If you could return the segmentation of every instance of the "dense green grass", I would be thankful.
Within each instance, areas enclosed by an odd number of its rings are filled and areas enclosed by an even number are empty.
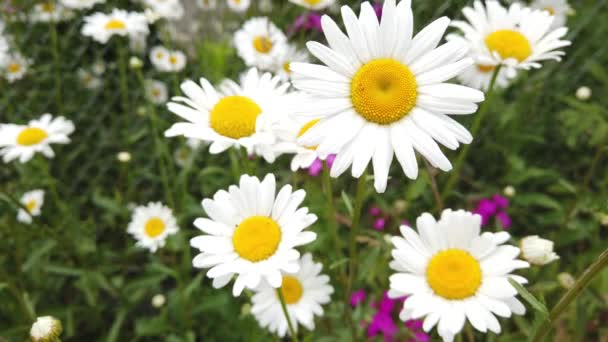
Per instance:
[[[120,66],[124,42],[116,38],[104,47],[80,35],[81,17],[56,25],[4,21],[19,50],[35,62],[26,78],[12,84],[0,81],[0,123],[24,123],[46,112],[71,118],[77,127],[70,144],[54,148],[57,155],[51,161],[39,156],[25,165],[14,163],[0,165],[0,341],[23,341],[37,316],[52,315],[63,321],[65,341],[157,341],[266,341],[272,339],[246,311],[248,295],[233,299],[229,288],[214,290],[202,272],[190,266],[194,253],[187,241],[199,233],[191,222],[204,215],[199,201],[235,182],[239,172],[261,176],[274,172],[280,184],[292,184],[307,191],[306,205],[321,218],[311,229],[319,234],[317,241],[303,248],[324,264],[337,291],[315,331],[302,334],[310,341],[344,341],[353,339],[342,317],[344,292],[339,276],[346,267],[346,250],[337,252],[327,231],[326,206],[320,178],[289,171],[289,157],[282,157],[271,166],[260,159],[232,164],[228,154],[210,155],[204,147],[192,155],[185,167],[163,164],[179,149],[186,150],[183,139],[166,139],[159,134],[177,119],[162,106],[156,107],[145,101],[137,70],[127,69],[127,93],[121,93]],[[576,12],[569,20],[571,46],[563,63],[547,62],[542,69],[521,74],[512,86],[496,95],[465,162],[460,181],[444,206],[471,210],[480,198],[491,196],[511,184],[516,190],[508,211],[512,219],[513,244],[523,237],[536,234],[554,241],[560,261],[520,272],[530,280],[529,291],[552,308],[565,291],[557,282],[557,273],[566,272],[578,276],[607,246],[608,228],[600,223],[607,214],[608,153],[608,45],[607,1],[572,1]],[[421,170],[418,181],[407,180],[394,162],[387,193],[366,192],[359,242],[360,254],[359,274],[355,288],[363,288],[376,299],[387,289],[391,246],[384,240],[384,234],[396,235],[400,220],[414,221],[423,212],[437,213],[428,173]],[[141,73],[168,82],[173,96],[180,80],[204,76],[217,83],[224,77],[235,77],[245,68],[230,45],[230,27],[238,27],[243,19],[229,14],[223,17],[200,13],[202,23],[222,19],[225,35],[206,33],[190,36],[185,45],[169,39],[161,24],[156,24],[147,42],[181,46],[190,53],[187,69],[177,75],[156,73],[147,62]],[[604,270],[555,323],[556,341],[605,341],[608,337],[608,271]],[[156,255],[136,247],[126,231],[130,218],[129,203],[143,204],[158,200],[173,207],[181,229]],[[468,1],[413,0],[417,30],[439,16],[460,17],[460,10]],[[21,194],[36,187],[47,190],[43,213],[31,226],[16,222],[17,201]],[[476,340],[523,341],[533,330],[534,309],[528,305],[528,316],[501,321],[504,333],[500,337],[477,334]],[[75,70],[101,59],[107,64],[102,86],[97,92],[85,89],[79,84]],[[347,224],[356,182],[346,174],[334,182],[336,208]],[[301,11],[278,0],[270,18],[284,30]],[[367,207],[379,206],[391,219],[383,232],[374,231]],[[584,85],[594,90],[590,101],[579,101],[574,95],[577,88]],[[158,310],[151,305],[151,298],[158,293],[166,296],[167,304]],[[365,306],[355,310],[355,321],[369,318],[373,310]],[[133,159],[127,164],[117,162],[116,153],[129,151]],[[104,8],[135,6],[128,1],[111,1]],[[322,40],[318,33],[293,37],[301,42],[310,39]],[[347,242],[349,229],[345,223],[340,227],[340,238]],[[440,189],[449,175],[439,174],[436,180]],[[161,182],[163,171],[169,174],[169,185]],[[472,118],[458,118],[468,128]],[[342,1],[357,7],[360,1]],[[58,40],[53,42],[53,30],[57,30]],[[451,161],[458,152],[447,152]]]

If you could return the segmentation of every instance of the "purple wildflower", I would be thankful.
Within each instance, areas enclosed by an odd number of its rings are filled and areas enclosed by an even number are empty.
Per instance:
[[[353,307],[357,306],[364,301],[365,301],[366,295],[365,290],[364,292],[363,288],[352,293],[350,299],[350,303]]]
[[[322,160],[318,158],[309,166],[308,170],[308,174],[312,176],[316,176],[320,175],[320,174],[323,169],[323,160]],[[335,159],[335,155],[332,154],[327,156],[326,160],[325,160],[329,168],[331,168]]]
[[[384,218],[378,218],[374,221],[373,225],[374,229],[379,230],[384,230],[386,223],[386,219]]]
[[[506,212],[509,205],[509,201],[506,197],[496,194],[491,197],[493,198],[488,198],[480,200],[473,212],[480,215],[482,219],[482,226],[488,225],[493,218],[496,218],[504,229],[510,228],[511,224],[511,219]]]
[[[288,34],[291,35],[300,31],[315,30],[322,33],[321,20],[321,15],[313,12],[307,13],[296,18],[294,22],[288,30]]]
[[[381,214],[381,210],[377,207],[376,206],[372,206],[369,210],[370,215],[375,216],[377,216]]]

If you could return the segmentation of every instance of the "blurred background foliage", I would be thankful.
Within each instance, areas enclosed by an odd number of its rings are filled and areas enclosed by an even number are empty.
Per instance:
[[[48,162],[40,157],[25,165],[15,163],[0,165],[0,341],[23,341],[36,315],[52,315],[63,321],[65,341],[265,341],[276,339],[258,327],[248,310],[248,297],[232,298],[229,289],[214,290],[209,280],[191,266],[192,252],[187,241],[198,234],[191,222],[203,214],[199,202],[236,180],[227,155],[211,156],[204,147],[192,153],[181,139],[157,138],[176,119],[162,106],[154,106],[145,99],[137,70],[127,69],[127,93],[121,93],[120,69],[126,42],[115,38],[104,47],[80,35],[82,14],[60,23],[34,23],[14,19],[34,5],[35,1],[5,0],[1,11],[15,47],[34,62],[25,78],[15,83],[0,82],[0,122],[24,123],[47,112],[73,119],[77,128],[70,144],[56,148],[56,158]],[[494,99],[480,135],[476,136],[459,184],[444,206],[471,210],[479,200],[511,186],[516,190],[508,210],[513,222],[510,232],[515,238],[536,234],[555,241],[560,260],[542,268],[534,267],[521,273],[531,280],[529,290],[552,306],[564,291],[555,278],[560,271],[578,275],[607,245],[608,133],[608,44],[607,1],[584,0],[571,2],[577,13],[569,18],[571,46],[563,63],[547,63],[543,69],[521,74],[514,84]],[[160,74],[151,67],[146,55],[131,50],[127,55],[144,59],[143,76],[165,81],[176,96],[181,79],[205,77],[216,83],[225,77],[236,78],[244,66],[231,46],[231,35],[246,18],[224,9],[219,13],[188,12],[190,19],[176,26],[162,21],[154,25],[146,43],[178,47],[188,52],[188,68],[177,74]],[[372,217],[364,215],[364,227],[359,238],[362,254],[357,288],[363,288],[377,299],[388,286],[390,246],[383,237],[396,234],[401,220],[413,221],[422,211],[437,213],[427,172],[414,181],[406,180],[395,164],[388,190],[385,195],[367,194],[365,207],[378,206],[389,218],[384,232],[372,229]],[[336,286],[338,270],[347,266],[343,254],[336,251],[326,232],[325,205],[320,178],[288,171],[289,157],[283,157],[270,166],[259,159],[240,164],[243,171],[260,176],[273,171],[281,183],[292,183],[307,190],[306,205],[322,219],[313,227],[320,237],[305,249],[322,261]],[[604,271],[558,322],[554,339],[562,341],[606,341],[608,337],[608,272]],[[161,201],[172,205],[181,229],[156,255],[135,247],[132,238],[126,234],[131,203],[144,204],[150,201]],[[344,341],[353,339],[341,318],[344,294],[339,287],[316,331],[305,334],[307,341]],[[413,0],[416,30],[439,16],[461,17],[460,10],[469,0]],[[42,216],[29,226],[16,222],[16,201],[23,192],[36,188],[48,190]],[[272,13],[260,13],[255,3],[246,17],[265,15],[285,31],[303,10],[282,0],[276,0]],[[339,212],[344,216],[341,238],[347,238],[354,182],[346,175],[333,184]],[[89,68],[98,60],[106,63],[102,87],[93,91],[83,88],[75,71],[80,67]],[[531,330],[531,316],[502,322],[504,333],[498,341],[522,341]],[[96,8],[106,12],[115,7],[138,10],[141,5],[127,1],[110,1]],[[185,156],[185,166],[162,165],[162,154]],[[307,32],[290,37],[301,45],[308,40],[324,40],[319,33]],[[580,86],[590,87],[594,95],[586,102],[573,95]],[[355,311],[355,321],[369,319],[372,309],[364,305]],[[119,151],[131,152],[132,161],[120,164],[115,157]],[[172,174],[169,194],[161,183],[160,172]],[[158,293],[166,297],[166,304],[157,309],[150,301]],[[361,1],[341,1],[357,8]],[[440,188],[447,175],[437,174]],[[468,127],[471,118],[459,118]],[[489,229],[501,229],[494,222]],[[160,141],[160,154],[154,147]]]

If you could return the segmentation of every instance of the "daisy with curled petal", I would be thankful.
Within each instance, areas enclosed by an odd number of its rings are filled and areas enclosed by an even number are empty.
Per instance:
[[[274,174],[268,174],[261,183],[258,178],[246,175],[241,176],[239,185],[231,185],[227,191],[219,190],[212,199],[203,199],[202,205],[209,218],[197,218],[193,224],[206,234],[191,239],[190,244],[201,251],[192,261],[195,268],[210,268],[206,275],[213,280],[213,287],[218,288],[224,287],[236,274],[233,291],[233,296],[239,296],[244,288],[255,289],[263,279],[273,288],[279,288],[283,283],[283,273],[297,273],[300,268],[298,261],[300,254],[295,248],[309,243],[316,239],[316,234],[305,229],[316,221],[316,215],[309,213],[306,207],[298,208],[306,196],[305,190],[292,191],[291,185],[284,185],[275,196],[276,184]]]
[[[103,3],[105,3],[105,0],[60,0],[60,3],[66,7],[74,9],[87,9],[92,7],[96,4]]]
[[[33,62],[19,53],[9,53],[2,58],[2,64],[3,74],[9,83],[12,83],[23,78],[27,72],[29,67]]]
[[[66,144],[70,142],[69,136],[74,130],[73,122],[62,117],[53,118],[51,114],[43,114],[40,119],[30,121],[27,125],[5,124],[0,124],[0,155],[6,163],[18,158],[21,163],[27,162],[37,153],[41,153],[48,158],[53,158],[55,154],[49,145],[54,144]]]
[[[225,81],[226,86],[232,93],[225,95],[219,92],[204,78],[200,78],[200,85],[190,80],[182,83],[181,88],[186,97],[175,97],[168,104],[168,109],[188,122],[175,123],[164,135],[168,137],[181,136],[199,139],[211,143],[210,150],[211,154],[218,154],[232,147],[244,146],[249,154],[254,153],[262,156],[269,162],[273,162],[275,157],[270,146],[275,143],[276,138],[271,129],[272,125],[282,113],[284,97],[290,84],[280,82],[279,78],[268,73],[260,74],[257,69],[251,68],[242,79],[240,84],[230,81]]]
[[[28,224],[32,223],[32,218],[35,216],[40,216],[42,207],[44,203],[44,190],[37,189],[24,193],[19,202],[28,210],[19,209],[17,216],[17,221]]]
[[[390,277],[390,287],[389,296],[395,298],[406,296],[400,316],[403,321],[424,318],[423,328],[427,333],[437,324],[439,333],[445,341],[451,341],[462,329],[467,319],[476,330],[484,333],[488,330],[498,334],[502,331],[496,316],[509,317],[513,314],[524,315],[525,307],[516,297],[517,291],[509,282],[509,277],[521,284],[527,283],[526,279],[520,276],[511,274],[514,270],[529,267],[527,262],[517,259],[521,249],[510,245],[503,245],[510,237],[507,232],[493,233],[487,232],[481,233],[481,216],[462,210],[454,211],[447,209],[442,212],[440,220],[436,221],[429,213],[419,216],[416,223],[418,232],[407,226],[400,226],[402,236],[392,238],[393,248],[390,267],[398,272]]]
[[[479,47],[482,52],[496,64],[502,64],[508,67],[509,77],[514,75],[516,69],[541,68],[540,62],[547,60],[553,60],[560,61],[565,52],[557,50],[571,44],[568,40],[561,40],[569,30],[565,27],[550,29],[555,18],[546,11],[522,7],[521,3],[513,3],[508,9],[500,5],[497,1],[489,0],[484,7],[482,1],[476,1],[473,7],[465,7],[462,11],[467,21],[454,21],[451,25],[461,30],[466,40],[470,42],[472,46]]]
[[[306,51],[298,50],[294,44],[288,44],[277,56],[273,70],[275,74],[279,75],[283,80],[289,80],[292,73],[290,66],[292,62],[309,62],[310,58],[308,53]]]
[[[226,0],[229,9],[235,12],[240,13],[246,12],[250,6],[251,2],[251,0]]]
[[[307,8],[311,10],[321,10],[333,5],[336,3],[336,0],[288,0],[291,2],[300,6]]]
[[[283,273],[280,290],[284,299],[290,319],[294,322],[294,328],[297,333],[298,323],[310,330],[315,330],[314,317],[323,315],[322,305],[330,302],[330,297],[334,290],[329,281],[329,276],[321,273],[323,264],[314,262],[311,254],[307,253],[299,260],[300,270],[295,273]],[[276,289],[263,282],[255,289],[255,293],[252,299],[252,307],[251,311],[260,325],[267,328],[280,337],[284,337],[288,331],[288,323],[283,312]]]
[[[571,15],[573,11],[567,0],[534,0],[530,6],[535,9],[544,10],[548,12],[553,16],[554,16],[554,20],[552,24],[552,28],[557,28],[565,25],[567,20],[567,16]]]
[[[176,234],[179,230],[176,220],[171,209],[158,202],[152,202],[144,206],[139,206],[134,209],[127,231],[130,234],[137,240],[137,246],[148,249],[153,253],[159,248],[164,246],[167,238],[171,235]]]
[[[264,70],[271,70],[277,58],[286,47],[286,37],[283,32],[265,17],[257,17],[248,20],[244,23],[243,27],[234,34],[234,44],[237,50],[238,55],[242,58],[247,66],[254,66]]]
[[[81,32],[84,36],[88,36],[100,43],[105,44],[113,35],[126,36],[132,38],[140,36],[146,36],[149,32],[148,23],[145,15],[140,13],[127,11],[119,9],[115,9],[109,14],[97,12],[85,17],[83,26]]]
[[[341,8],[347,36],[329,16],[322,17],[322,27],[330,47],[312,41],[307,44],[309,51],[327,66],[299,63],[291,63],[292,79],[295,87],[316,97],[315,101],[299,109],[297,114],[321,116],[321,120],[298,140],[303,144],[316,147],[320,154],[336,153],[331,175],[336,178],[352,165],[352,175],[358,179],[372,160],[376,191],[385,192],[390,166],[395,154],[408,178],[416,179],[418,172],[415,150],[422,154],[433,166],[448,172],[452,166],[435,141],[455,150],[462,143],[471,143],[472,137],[466,129],[445,114],[470,114],[477,111],[477,103],[484,99],[483,93],[474,89],[445,82],[462,72],[474,62],[466,56],[468,48],[457,42],[449,42],[437,47],[450,21],[444,17],[433,22],[412,38],[413,22],[410,0],[403,0],[397,5],[395,0],[386,0],[380,24],[370,2],[362,3],[359,19],[347,5]]]

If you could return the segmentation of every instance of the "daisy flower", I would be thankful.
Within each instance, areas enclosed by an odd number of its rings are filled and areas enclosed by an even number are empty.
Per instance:
[[[98,89],[102,84],[102,79],[96,76],[94,73],[89,71],[82,68],[80,68],[77,72],[78,79],[79,79],[84,88],[92,90],[94,89]]]
[[[246,11],[250,7],[251,1],[252,0],[226,0],[226,4],[227,4],[229,9],[233,11],[238,13],[242,13]]]
[[[40,119],[30,121],[27,125],[5,124],[0,124],[0,155],[6,163],[18,158],[21,163],[27,162],[37,153],[41,153],[48,158],[54,158],[54,153],[50,146],[52,144],[66,144],[70,142],[69,136],[74,130],[73,122],[62,117],[53,118],[51,114],[43,114]]]
[[[168,104],[168,109],[188,122],[175,123],[170,129],[165,132],[165,136],[172,137],[181,135],[190,138],[196,138],[211,143],[209,151],[213,154],[218,154],[232,147],[244,146],[249,154],[254,153],[261,155],[269,162],[274,162],[275,155],[270,147],[277,140],[271,128],[283,110],[283,98],[290,84],[280,84],[280,79],[268,73],[260,74],[257,69],[253,68],[248,71],[239,84],[232,81],[225,81],[226,87],[230,89],[231,93],[225,95],[219,92],[204,78],[199,79],[200,85],[190,80],[182,83],[181,88],[186,97],[175,97]]]
[[[454,21],[451,25],[462,31],[464,38],[470,43],[471,49],[482,53],[488,61],[486,65],[495,65],[502,64],[507,67],[509,76],[514,76],[517,69],[541,68],[540,62],[547,60],[553,60],[560,61],[565,52],[557,50],[571,44],[568,40],[561,40],[569,30],[565,27],[550,29],[555,18],[546,11],[522,7],[520,3],[513,3],[508,9],[501,6],[497,1],[488,0],[485,7],[480,1],[476,1],[473,8],[465,7],[462,11],[467,21]]]
[[[397,6],[394,0],[388,0],[384,3],[382,20],[380,24],[370,2],[363,2],[359,19],[348,6],[342,7],[342,15],[348,36],[343,33],[329,16],[322,16],[322,27],[330,47],[312,41],[307,44],[309,51],[327,66],[302,63],[291,63],[292,79],[295,87],[313,95],[316,99],[299,109],[297,115],[320,117],[320,121],[298,140],[306,146],[316,146],[320,154],[336,153],[336,158],[331,171],[332,177],[337,177],[352,165],[352,176],[360,178],[371,159],[375,178],[374,186],[378,192],[385,192],[389,170],[394,153],[408,178],[416,179],[418,172],[415,150],[422,154],[434,166],[447,172],[453,167],[435,141],[455,150],[462,143],[471,143],[472,137],[466,129],[445,114],[470,114],[477,111],[477,103],[484,99],[483,93],[474,89],[445,82],[462,72],[474,62],[466,57],[467,47],[453,41],[437,47],[450,21],[447,17],[439,18],[412,38],[413,18],[409,0],[403,0]]]
[[[389,297],[396,298],[406,296],[400,316],[403,321],[425,317],[423,327],[427,333],[438,324],[438,332],[445,341],[452,341],[453,337],[461,331],[467,319],[476,330],[484,333],[488,330],[498,334],[502,331],[496,316],[509,317],[513,314],[523,315],[526,307],[516,298],[517,292],[507,279],[511,278],[521,284],[527,283],[525,278],[510,273],[515,270],[530,267],[527,262],[517,259],[520,252],[519,248],[509,245],[503,245],[510,237],[507,232],[493,233],[487,232],[481,233],[481,216],[461,210],[457,211],[445,209],[438,222],[428,213],[421,215],[416,222],[418,233],[406,225],[400,226],[401,236],[392,238],[393,248],[390,267],[398,272],[390,277],[390,286]]]
[[[59,2],[63,5],[68,8],[75,9],[87,9],[92,8],[95,4],[105,3],[105,0],[60,0]]]
[[[554,28],[558,28],[565,25],[567,20],[567,16],[572,14],[573,10],[569,4],[567,0],[536,0],[532,2],[531,7],[535,9],[545,10],[555,17],[551,27]]]
[[[158,202],[152,202],[145,206],[139,206],[134,209],[127,231],[130,234],[137,240],[137,246],[148,249],[153,253],[159,248],[164,247],[167,237],[177,233],[179,229],[171,209]]]
[[[182,18],[184,13],[184,9],[180,1],[181,0],[143,0],[144,4],[159,16],[166,19],[175,20]]]
[[[306,8],[312,10],[321,10],[333,5],[336,1],[337,0],[289,0],[290,2],[295,4]]]
[[[37,189],[24,193],[19,202],[28,210],[19,209],[17,216],[17,220],[22,223],[31,224],[34,216],[41,216],[41,209],[44,203],[44,190]]]
[[[146,97],[154,104],[158,105],[166,103],[168,96],[168,92],[166,84],[157,80],[149,79],[145,81],[145,89]]]
[[[70,10],[65,8],[63,5],[50,1],[45,1],[47,2],[38,3],[34,5],[30,14],[30,20],[33,22],[39,22],[43,23],[54,22],[58,22],[63,20],[67,20],[73,17],[74,13]]]
[[[323,309],[321,305],[329,303],[331,294],[335,291],[329,283],[329,276],[321,273],[323,267],[321,263],[314,263],[311,254],[307,253],[299,260],[300,270],[295,273],[283,273],[280,290],[284,299],[290,319],[293,321],[297,333],[298,323],[310,330],[314,330],[314,316],[323,316]],[[288,333],[288,323],[285,317],[276,289],[262,281],[252,298],[252,307],[251,311],[261,327],[265,328],[282,338]]]
[[[316,215],[309,213],[306,207],[298,208],[306,196],[305,190],[292,191],[291,185],[284,185],[275,196],[276,183],[274,175],[268,174],[261,183],[258,178],[246,175],[241,176],[239,185],[231,185],[227,191],[219,190],[212,199],[203,199],[202,205],[209,218],[197,218],[193,224],[205,233],[190,240],[191,246],[202,251],[192,260],[195,268],[210,268],[206,275],[213,280],[214,289],[224,287],[236,275],[232,292],[234,296],[239,296],[244,288],[255,289],[263,279],[273,288],[279,288],[283,283],[283,273],[296,273],[300,268],[298,261],[300,254],[295,248],[309,243],[316,239],[316,234],[305,229],[317,220]]]
[[[183,70],[186,64],[186,57],[184,53],[180,51],[174,50],[169,50],[162,46],[154,46],[150,51],[149,58],[155,68],[160,71],[165,72],[178,72]]]
[[[32,62],[19,53],[12,53],[6,55],[3,59],[3,74],[10,84],[23,78],[27,72],[28,69]]]
[[[51,316],[45,316],[41,317],[37,317],[36,321],[32,325],[30,332],[30,337],[33,342],[39,342],[54,341],[59,340],[59,337],[62,331],[62,326],[61,322],[57,319]]]
[[[277,58],[285,48],[287,39],[283,32],[265,17],[256,17],[245,22],[242,28],[235,33],[234,38],[234,43],[238,54],[244,61],[247,66],[254,66],[264,70],[271,70]]]
[[[197,0],[196,2],[199,8],[204,11],[209,11],[215,9],[217,6],[217,0]]]
[[[82,35],[91,37],[96,41],[103,44],[107,43],[110,38],[115,35],[132,37],[141,36],[146,36],[149,32],[147,20],[144,14],[134,12],[130,12],[119,9],[115,9],[109,14],[97,12],[84,18],[84,24],[81,30]]]
[[[279,75],[284,81],[289,80],[292,72],[290,67],[291,63],[296,62],[309,62],[310,58],[307,52],[302,50],[298,50],[294,44],[289,44],[283,49],[279,53],[276,58],[275,65],[273,69],[275,74]]]

